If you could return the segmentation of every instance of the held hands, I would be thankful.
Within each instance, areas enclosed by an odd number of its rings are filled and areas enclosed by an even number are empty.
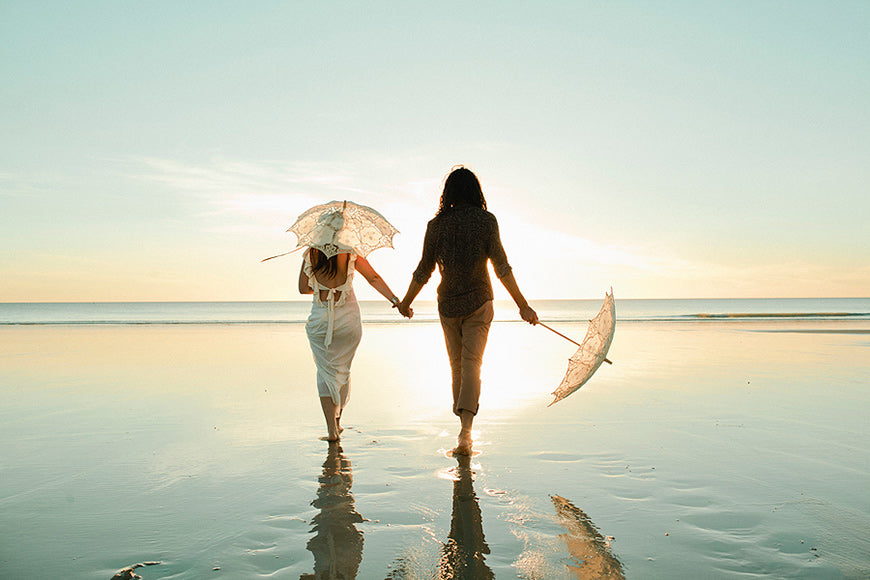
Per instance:
[[[410,306],[405,304],[405,303],[401,301],[393,304],[393,307],[398,309],[399,313],[404,317],[411,319],[413,316],[413,310]]]

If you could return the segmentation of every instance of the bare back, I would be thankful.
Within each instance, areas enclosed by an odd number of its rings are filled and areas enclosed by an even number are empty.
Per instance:
[[[314,275],[318,283],[328,288],[337,288],[343,285],[347,281],[349,254],[337,254],[337,270],[335,274],[330,276],[322,272],[315,272]],[[320,290],[320,300],[325,302],[328,298],[329,290]],[[340,292],[336,292],[335,299],[339,299],[341,294]]]

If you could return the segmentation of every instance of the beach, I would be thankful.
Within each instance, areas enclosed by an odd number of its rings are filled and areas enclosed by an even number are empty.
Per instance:
[[[379,322],[367,325],[352,371],[352,393],[340,445],[328,444],[314,385],[314,367],[302,324],[0,325],[0,442],[0,578],[110,578],[126,566],[144,578],[380,578],[485,577],[506,578],[870,578],[870,450],[868,446],[870,323],[860,320],[751,319],[619,322],[606,364],[581,390],[548,408],[575,346],[541,328],[499,319],[492,327],[483,370],[483,393],[474,433],[476,454],[467,461],[449,456],[459,424],[450,411],[449,368],[438,323]],[[586,324],[575,320],[558,325],[564,333],[582,339]]]

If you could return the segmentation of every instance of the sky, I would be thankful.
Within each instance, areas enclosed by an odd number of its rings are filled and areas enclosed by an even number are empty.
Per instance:
[[[444,178],[455,164],[465,165],[477,173],[520,287],[528,299],[599,298],[612,286],[617,298],[861,297],[870,295],[870,7],[865,1],[409,2],[293,2],[232,0],[78,1],[0,0],[0,302],[59,301],[309,300],[296,291],[300,253],[262,263],[260,259],[295,248],[295,236],[285,231],[309,206],[340,198],[377,208],[399,231],[392,249],[377,250],[369,260],[401,297],[420,256],[425,227],[436,211]],[[419,298],[435,299],[436,273]],[[356,291],[363,300],[379,296],[363,282]],[[508,296],[494,279],[497,299]]]

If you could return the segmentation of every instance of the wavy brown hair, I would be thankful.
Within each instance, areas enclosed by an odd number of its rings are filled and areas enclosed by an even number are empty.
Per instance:
[[[312,247],[313,248],[309,248],[309,257],[313,272],[322,274],[330,278],[336,275],[338,271],[338,265],[337,254],[329,258],[320,250]]]
[[[487,206],[479,181],[474,172],[460,165],[449,174],[445,181],[437,215],[461,205],[469,205],[486,210]]]

